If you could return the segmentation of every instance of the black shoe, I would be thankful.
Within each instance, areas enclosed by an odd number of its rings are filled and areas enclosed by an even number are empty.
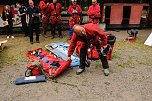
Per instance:
[[[85,61],[85,66],[88,67],[90,67],[91,62],[88,60]]]
[[[70,36],[69,35],[68,40],[71,40],[72,38],[72,36]]]
[[[47,38],[47,35],[45,34],[44,33],[43,37]]]
[[[33,42],[31,42],[29,43],[33,44]]]
[[[51,36],[51,39],[54,39],[54,36]]]
[[[37,41],[35,42],[39,43],[41,42]]]
[[[60,38],[63,38],[63,35],[62,34],[57,36]]]
[[[77,76],[78,75],[85,71],[85,69],[83,69],[79,68],[76,72]]]

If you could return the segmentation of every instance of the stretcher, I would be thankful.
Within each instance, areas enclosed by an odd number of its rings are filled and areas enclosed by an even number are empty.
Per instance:
[[[65,60],[66,60],[68,56],[67,57],[69,44],[64,42],[56,42],[58,43],[53,43],[46,45],[45,46],[46,50],[47,48],[48,50],[59,58]],[[72,61],[70,65],[72,67],[79,66],[80,64],[80,60],[78,56],[74,53],[73,53],[71,57]]]
[[[30,58],[31,62],[27,67],[29,71],[30,69],[30,73],[27,73],[33,76],[44,75],[48,77],[52,77],[53,78],[57,76],[62,72],[68,67],[70,66],[71,60],[67,61],[61,59],[56,57],[55,56],[50,54],[41,48],[36,49],[31,51],[26,52],[26,56]]]

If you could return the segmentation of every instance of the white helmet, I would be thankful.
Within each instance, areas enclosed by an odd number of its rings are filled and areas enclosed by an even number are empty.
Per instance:
[[[78,0],[71,0],[73,2]]]

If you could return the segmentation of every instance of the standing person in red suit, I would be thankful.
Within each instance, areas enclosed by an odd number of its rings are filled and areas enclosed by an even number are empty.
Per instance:
[[[44,37],[48,37],[46,35],[46,31],[47,25],[49,21],[49,8],[48,10],[49,6],[49,2],[46,1],[48,0],[41,0],[39,4],[39,7],[41,11],[42,15],[42,21],[43,33]]]
[[[72,39],[71,39],[69,48],[68,53],[68,59],[66,60],[70,60],[71,59],[71,55],[72,55],[76,47],[77,43],[77,42],[81,43],[80,50],[80,64],[79,68],[76,72],[77,75],[81,74],[85,69],[86,64],[85,63],[87,54],[87,50],[90,45],[91,45],[95,46],[99,54],[100,60],[101,60],[104,71],[105,76],[108,76],[109,74],[109,67],[106,55],[101,51],[101,48],[105,49],[103,50],[108,50],[110,48],[108,44],[107,46],[107,34],[102,30],[101,30],[97,24],[89,23],[90,24],[86,24],[82,26],[80,25],[74,25],[73,28],[74,33],[73,34]]]
[[[51,23],[51,33],[52,37],[51,38],[53,39],[55,35],[55,29],[57,25],[58,35],[61,39],[63,37],[61,31],[61,17],[62,7],[60,3],[58,2],[56,1],[58,0],[53,0],[53,3],[49,4],[49,8],[50,12],[49,10],[51,17],[50,15]]]
[[[82,14],[82,10],[80,6],[78,5],[76,0],[71,0],[72,2],[73,3],[69,6],[67,14],[70,15],[69,24],[69,28],[70,26],[69,31],[69,39],[71,39],[73,32],[73,31],[72,27],[76,24],[80,24],[81,19],[80,18]]]
[[[101,18],[100,10],[100,6],[98,5],[96,0],[92,0],[92,4],[89,8],[87,12],[87,14],[89,17],[88,22],[91,23],[98,24],[99,22],[100,16]]]

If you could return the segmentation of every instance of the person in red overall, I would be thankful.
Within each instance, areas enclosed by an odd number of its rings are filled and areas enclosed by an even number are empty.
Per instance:
[[[92,4],[89,8],[87,12],[87,14],[89,17],[88,22],[91,23],[98,24],[99,22],[100,16],[101,18],[100,10],[100,6],[98,5],[96,0],[92,0]]]
[[[80,6],[76,4],[78,3],[76,3],[77,1],[76,0],[72,0],[72,4],[69,6],[67,14],[70,15],[69,24],[69,39],[71,39],[73,32],[72,27],[76,24],[80,24],[81,19],[80,18],[82,14],[82,10]]]
[[[102,30],[101,30],[97,24],[89,23],[90,24],[85,24],[81,26],[82,25],[74,25],[73,28],[74,33],[73,34],[72,39],[71,39],[69,48],[68,53],[68,59],[66,60],[70,60],[71,59],[71,55],[72,55],[76,47],[78,41],[80,43],[81,41],[80,56],[80,64],[79,68],[76,72],[77,75],[81,74],[85,69],[86,65],[85,60],[86,62],[87,50],[90,45],[91,45],[95,46],[99,54],[99,56],[101,60],[103,67],[105,76],[108,76],[109,74],[109,67],[107,59],[107,57],[102,53],[101,48],[106,49],[108,47],[107,42],[107,34]]]
[[[61,31],[61,17],[62,7],[60,3],[58,2],[56,1],[58,0],[53,0],[53,4],[52,2],[49,6],[50,12],[51,17],[50,15],[51,23],[51,33],[52,37],[51,38],[53,39],[55,35],[55,28],[57,25],[58,35],[61,39],[63,37]]]
[[[46,28],[49,21],[49,11],[48,13],[49,9],[48,10],[49,6],[48,7],[49,4],[50,3],[45,0],[41,0],[39,4],[39,7],[42,13],[42,21],[43,33],[44,37],[48,37],[46,35]]]

